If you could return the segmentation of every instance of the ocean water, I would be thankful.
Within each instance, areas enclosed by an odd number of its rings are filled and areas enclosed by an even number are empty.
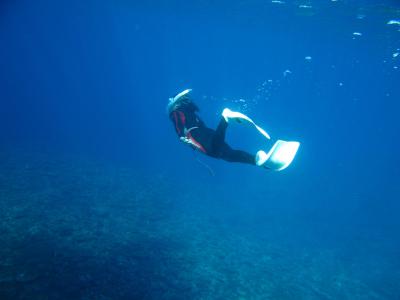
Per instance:
[[[0,299],[366,299],[400,299],[400,122],[400,3],[396,1],[298,0],[200,1],[48,1],[6,1],[0,2]],[[209,158],[180,143],[166,112],[167,99],[186,88],[193,88],[192,97],[200,108],[200,117],[212,128],[217,125],[222,109],[226,107],[246,113],[270,133],[273,139],[299,140],[301,146],[293,163],[282,173]],[[227,139],[232,146],[254,153],[272,146],[253,129],[242,124],[229,124]]]

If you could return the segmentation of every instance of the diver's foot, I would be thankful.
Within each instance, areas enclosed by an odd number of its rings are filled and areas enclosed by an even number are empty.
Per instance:
[[[259,166],[278,171],[280,171],[286,168],[290,165],[297,153],[300,144],[299,142],[289,141],[291,142],[286,141],[278,140],[272,147],[268,153],[261,150],[257,152],[255,160],[256,165]]]
[[[261,150],[256,153],[255,162],[257,166],[263,166],[267,160],[268,160],[269,156],[267,153],[262,150]]]
[[[241,119],[243,118],[241,113],[236,112],[232,111],[228,108],[225,108],[222,113],[222,116],[225,120],[228,123],[230,119],[236,120],[237,122],[241,123]]]
[[[232,111],[230,109],[226,108],[225,108],[222,113],[222,116],[228,124],[229,121],[229,117]]]

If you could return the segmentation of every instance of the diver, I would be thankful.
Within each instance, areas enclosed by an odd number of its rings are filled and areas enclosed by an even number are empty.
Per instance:
[[[247,116],[239,112],[234,112],[227,108],[223,110],[218,126],[215,130],[207,127],[197,114],[199,110],[198,106],[189,98],[190,88],[169,99],[167,110],[180,141],[205,154],[211,157],[224,160],[230,162],[235,162],[261,166],[269,169],[278,170],[282,170],[290,164],[295,156],[299,146],[299,142],[287,142],[279,140],[275,143],[268,153],[261,150],[254,155],[245,151],[232,149],[225,141],[226,130],[230,121],[235,120],[241,123],[243,121],[250,123],[266,138],[271,139],[266,131],[257,125]]]

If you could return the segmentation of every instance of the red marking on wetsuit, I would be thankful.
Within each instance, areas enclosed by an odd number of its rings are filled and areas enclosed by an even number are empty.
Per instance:
[[[185,128],[186,118],[184,113],[180,111],[174,111],[173,114],[174,114],[175,124],[176,129],[179,135],[181,134],[181,131],[178,125],[178,122],[177,113],[179,114],[180,120],[182,124],[183,125],[181,126]],[[191,140],[196,147],[203,152],[206,153],[206,151],[204,147],[197,141],[193,137],[189,131],[186,135],[187,138]]]
[[[181,131],[178,126],[178,120],[176,114],[176,112],[173,112],[174,117],[175,121],[175,126],[176,130],[179,135],[181,134]]]
[[[203,152],[206,153],[206,151],[204,147],[197,141],[194,139],[190,132],[187,133],[187,138],[189,138],[197,147],[198,148]]]
[[[184,126],[186,122],[186,119],[184,113],[179,111],[181,121],[183,125]]]

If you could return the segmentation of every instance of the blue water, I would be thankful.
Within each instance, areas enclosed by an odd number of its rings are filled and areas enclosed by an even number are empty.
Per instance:
[[[400,299],[400,158],[399,123],[400,103],[400,5],[398,1],[259,1],[148,1],[42,1],[2,1],[0,9],[0,299]],[[301,148],[290,167],[280,172],[208,158],[180,143],[166,112],[167,99],[185,88],[193,88],[193,100],[200,106],[200,115],[210,127],[216,127],[223,107],[244,111],[275,138],[301,141]],[[232,146],[254,153],[272,146],[253,129],[239,124],[229,124],[227,139]]]

